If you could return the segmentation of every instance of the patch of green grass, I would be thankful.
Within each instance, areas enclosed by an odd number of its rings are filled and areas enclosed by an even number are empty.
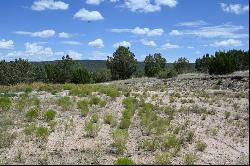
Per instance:
[[[7,111],[11,108],[12,102],[10,98],[8,97],[0,97],[0,109],[3,111]]]
[[[192,131],[188,131],[187,134],[186,139],[188,142],[192,142],[192,141],[194,137],[194,132]]]
[[[65,96],[67,97],[62,97],[57,100],[58,105],[65,111],[71,110],[70,109],[71,107],[72,109],[73,103],[70,98],[70,97]]]
[[[168,152],[160,152],[162,153],[158,153],[155,157],[155,164],[160,165],[171,165],[171,160],[170,162],[171,156],[172,155]]]
[[[114,113],[108,112],[107,111],[104,115],[104,123],[111,125],[111,126],[115,126],[116,124],[116,120],[113,114]]]
[[[228,119],[230,117],[231,113],[232,112],[225,112],[224,115],[225,115],[225,119]]]
[[[124,152],[126,148],[125,145],[127,141],[128,136],[128,132],[125,130],[119,129],[115,129],[112,134],[112,137],[114,142],[115,148],[116,146],[117,153],[122,153]]]
[[[100,129],[100,127],[99,123],[94,123],[90,121],[92,120],[87,121],[85,122],[85,126],[86,136],[91,137],[96,137],[97,136]]]
[[[30,122],[35,120],[34,119],[38,117],[39,115],[40,110],[36,108],[32,108],[27,111],[25,117],[26,115],[26,119]]]
[[[130,159],[127,157],[120,157],[122,158],[118,158],[118,159],[114,161],[114,165],[134,165],[134,162]]]
[[[46,127],[37,127],[36,130],[36,136],[40,138],[45,139],[49,134],[48,128]]]
[[[24,130],[25,135],[32,135],[36,130],[36,124],[34,123],[28,123],[30,124],[26,124]]]
[[[139,147],[147,151],[155,151],[157,149],[161,148],[161,146],[162,140],[158,137],[154,137],[152,138],[144,139],[140,140],[139,145]]]
[[[97,113],[94,113],[91,117],[90,121],[93,123],[97,123],[99,121],[99,117]]]
[[[202,152],[206,149],[207,145],[205,142],[199,141],[198,141],[196,145],[196,148],[197,150]]]
[[[52,120],[54,120],[54,119],[56,115],[56,111],[55,111],[51,109],[47,110],[44,114],[44,119],[48,122]]]
[[[81,115],[85,117],[86,117],[89,111],[88,101],[86,100],[80,100],[80,102],[79,100],[77,104],[78,108],[79,110],[80,108]]]
[[[130,125],[131,122],[132,110],[125,109],[122,113],[122,116],[119,127],[121,128],[119,129],[128,129]]]
[[[90,106],[94,105],[98,105],[101,101],[101,99],[100,98],[96,96],[92,96],[90,99],[89,104]]]
[[[32,92],[33,90],[31,86],[27,86],[29,87],[26,87],[24,92],[27,93],[27,94]]]
[[[196,161],[196,156],[194,154],[188,153],[190,154],[186,154],[183,159],[184,166],[185,165],[194,165],[195,159]]]
[[[172,134],[171,134],[169,135],[168,135],[164,141],[164,146],[165,150],[176,147],[180,145],[180,141],[177,139],[176,135]]]

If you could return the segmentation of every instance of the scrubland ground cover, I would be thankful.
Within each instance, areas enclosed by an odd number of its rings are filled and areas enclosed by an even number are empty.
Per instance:
[[[240,79],[236,77],[222,76],[218,79],[204,76],[182,75],[172,79],[141,78],[131,79],[107,83],[78,85],[72,84],[47,84],[43,83],[21,84],[10,86],[0,86],[0,164],[114,164],[118,165],[149,164],[248,164],[249,149],[249,73]]]

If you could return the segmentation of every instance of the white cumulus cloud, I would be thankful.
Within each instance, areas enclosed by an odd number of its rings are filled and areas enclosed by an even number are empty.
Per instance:
[[[70,38],[71,36],[71,34],[64,32],[62,32],[58,34],[60,38]]]
[[[220,3],[220,5],[223,11],[229,13],[233,13],[238,15],[244,13],[244,12],[248,12],[249,10],[249,6],[247,5],[243,6],[240,4],[230,4]]]
[[[141,43],[144,45],[149,46],[153,46],[154,47],[158,45],[153,41],[151,40],[152,41],[143,39],[142,38]]]
[[[102,39],[99,38],[95,40],[88,43],[89,46],[97,48],[101,48],[104,47],[104,43]]]
[[[169,34],[169,35],[174,36],[178,36],[183,34],[183,33],[177,30],[172,30]]]
[[[131,47],[131,43],[126,41],[121,41],[123,42],[118,42],[114,44],[113,43],[113,47],[118,48],[119,46],[130,47]]]
[[[169,49],[176,48],[180,48],[180,46],[178,45],[173,44],[169,43],[165,43],[167,44],[162,45],[162,49]]]
[[[111,29],[111,32],[121,33],[124,32],[131,33],[137,35],[155,36],[161,36],[164,32],[164,30],[160,28],[154,29],[144,28],[136,27],[133,29]]]
[[[89,11],[84,8],[80,9],[76,14],[75,12],[74,18],[77,18],[84,21],[95,21],[102,20],[105,18],[97,11]]]
[[[98,5],[103,1],[105,0],[86,0],[86,3],[92,5]]]
[[[69,4],[67,4],[61,1],[49,0],[37,0],[39,1],[34,1],[33,5],[31,7],[32,10],[40,11],[47,10],[67,10],[69,8]]]
[[[0,40],[0,49],[13,49],[14,47],[14,42],[12,40],[8,40],[8,41],[4,39]]]
[[[228,40],[219,41],[215,41],[212,45],[211,43],[210,46],[217,47],[237,47],[242,46],[242,42],[239,40],[232,39],[228,39]]]
[[[21,31],[17,31],[14,33],[21,35],[27,35],[33,37],[47,38],[52,37],[54,36],[56,32],[54,30],[48,29],[50,30],[45,30],[38,32],[33,32]]]

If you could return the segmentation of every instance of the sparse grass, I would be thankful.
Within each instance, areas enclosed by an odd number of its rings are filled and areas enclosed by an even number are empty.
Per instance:
[[[62,97],[57,100],[58,105],[62,108],[63,111],[69,111],[71,107],[72,108],[73,107],[73,103],[70,98],[71,97],[69,97],[65,96],[67,97]]]
[[[142,139],[139,143],[139,147],[147,151],[154,151],[162,146],[161,145],[162,140],[157,137],[154,137],[150,139]]]
[[[171,165],[171,160],[170,162],[171,156],[172,155],[168,152],[160,152],[162,153],[158,153],[155,158],[155,164],[160,165]]]
[[[98,123],[99,119],[99,117],[97,113],[94,113],[91,117],[90,121],[93,123]]]
[[[55,111],[51,109],[47,110],[44,114],[44,119],[48,122],[52,120],[54,120],[54,119],[56,115],[56,111]]]
[[[172,135],[168,135],[165,139],[165,140],[163,144],[164,144],[164,148],[165,150],[176,147],[180,145],[180,141],[177,139],[176,135],[170,134]]]
[[[224,115],[225,115],[225,119],[228,119],[230,117],[231,113],[232,112],[225,112]]]
[[[99,123],[94,123],[90,120],[85,122],[85,126],[86,136],[91,137],[96,137],[97,136],[100,129],[100,127]]]
[[[36,130],[36,136],[40,138],[45,139],[49,134],[48,128],[46,127],[37,127]]]
[[[40,112],[41,111],[36,108],[32,108],[26,112],[26,117],[27,121],[30,121],[28,122],[34,121],[34,119],[38,117]]]
[[[198,141],[196,145],[196,148],[197,150],[202,152],[206,149],[207,145],[205,142],[199,141]]]
[[[125,145],[127,141],[128,136],[128,132],[125,130],[119,129],[115,129],[112,134],[112,136],[114,143],[115,148],[116,146],[117,153],[121,154],[122,153],[124,152],[126,148]]]
[[[100,107],[105,107],[107,103],[105,100],[103,100],[99,103]]]
[[[13,142],[16,137],[15,133],[10,133],[7,131],[0,131],[0,149],[5,148],[6,148],[10,147],[13,143]]]
[[[88,101],[86,100],[80,100],[80,102],[79,100],[77,104],[78,108],[79,110],[80,108],[81,115],[85,117],[86,117],[89,111]]]
[[[32,135],[36,130],[36,124],[34,123],[28,123],[30,124],[26,124],[24,129],[24,133],[27,135]]]
[[[107,111],[104,115],[104,123],[111,125],[111,126],[115,126],[116,124],[116,120],[113,114],[114,113],[108,112]]]
[[[188,142],[192,142],[192,141],[194,137],[194,132],[192,131],[188,131],[187,134],[186,139]]]
[[[0,110],[4,111],[8,111],[11,107],[12,103],[11,99],[8,97],[0,97]]]
[[[50,127],[51,131],[54,131],[57,124],[58,123],[54,120],[50,120],[52,121],[49,121],[48,126]]]
[[[134,165],[134,162],[130,159],[127,157],[120,157],[122,158],[118,158],[118,159],[114,161],[114,165]]]
[[[196,161],[196,156],[194,154],[188,153],[190,154],[186,154],[184,157],[183,161],[184,165],[194,165],[195,159]]]
[[[100,98],[96,96],[92,96],[90,99],[89,104],[90,106],[94,105],[98,105],[101,101],[101,99]]]

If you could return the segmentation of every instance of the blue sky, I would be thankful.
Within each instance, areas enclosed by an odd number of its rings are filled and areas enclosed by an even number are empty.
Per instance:
[[[247,0],[1,0],[0,11],[0,20],[1,24],[0,33],[0,59],[11,60],[19,57],[33,61],[50,60],[60,59],[63,55],[67,54],[71,55],[74,59],[106,59],[107,56],[111,56],[115,50],[120,45],[129,46],[131,50],[139,61],[143,61],[148,54],[159,52],[166,58],[168,62],[173,62],[180,57],[187,57],[192,63],[197,58],[202,56],[206,53],[212,54],[217,50],[241,49],[245,50],[249,50],[249,5]]]

